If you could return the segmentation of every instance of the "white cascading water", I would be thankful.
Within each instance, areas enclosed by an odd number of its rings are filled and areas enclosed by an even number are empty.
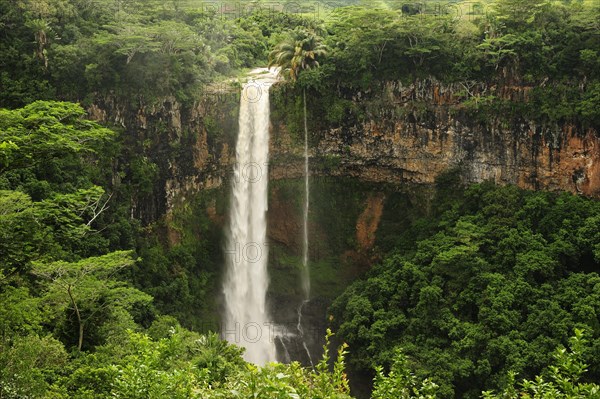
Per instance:
[[[222,335],[229,341],[245,348],[244,358],[248,361],[260,365],[276,361],[276,348],[273,341],[271,320],[266,305],[266,295],[269,282],[267,269],[268,251],[266,232],[267,224],[268,194],[269,124],[269,88],[276,80],[277,70],[258,69],[250,73],[255,77],[243,87],[240,105],[239,122],[239,132],[236,147],[236,164],[234,169],[233,190],[227,235],[226,260],[226,275],[224,281],[225,312]]]

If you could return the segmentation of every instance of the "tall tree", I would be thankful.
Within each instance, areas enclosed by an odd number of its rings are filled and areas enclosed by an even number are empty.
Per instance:
[[[38,263],[34,264],[34,274],[49,281],[47,293],[45,299],[59,314],[63,314],[70,309],[75,315],[78,327],[78,349],[82,350],[85,328],[88,323],[97,313],[102,311],[117,314],[123,314],[122,310],[129,311],[137,304],[149,304],[153,298],[148,295],[119,281],[116,276],[121,269],[132,266],[134,262],[129,251],[118,251],[103,256],[84,259],[73,263],[68,262]]]

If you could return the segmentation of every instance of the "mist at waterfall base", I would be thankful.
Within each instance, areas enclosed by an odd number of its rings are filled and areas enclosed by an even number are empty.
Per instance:
[[[277,71],[260,68],[249,73],[251,78],[243,87],[240,100],[239,125],[228,225],[226,229],[226,246],[224,250],[226,266],[223,288],[225,305],[221,335],[230,342],[245,348],[244,359],[259,366],[274,361],[287,362],[299,360],[306,364],[313,364],[311,355],[304,339],[302,312],[309,302],[308,245],[307,221],[308,215],[308,149],[305,131],[305,184],[303,240],[302,278],[300,282],[304,295],[303,300],[298,304],[295,325],[277,325],[268,309],[267,294],[269,282],[268,267],[267,217],[268,203],[269,119],[269,89],[277,80]],[[301,360],[290,353],[304,352]]]

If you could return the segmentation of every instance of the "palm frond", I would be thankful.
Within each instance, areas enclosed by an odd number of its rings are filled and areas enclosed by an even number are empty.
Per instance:
[[[327,47],[322,43],[322,39],[313,32],[309,31],[304,28],[299,27],[292,31],[285,40],[277,45],[269,54],[269,67],[276,66],[280,67],[280,74],[289,74],[290,80],[295,81],[303,70],[318,68],[320,65],[317,59],[327,56]]]

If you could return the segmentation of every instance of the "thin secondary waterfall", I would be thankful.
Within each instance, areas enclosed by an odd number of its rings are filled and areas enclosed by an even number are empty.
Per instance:
[[[276,80],[276,71],[261,69],[251,72],[256,77],[244,86],[240,102],[239,131],[237,142],[231,205],[225,252],[226,258],[226,274],[224,282],[225,309],[223,335],[227,340],[245,348],[245,360],[260,365],[276,360],[276,349],[272,334],[272,323],[266,307],[266,295],[269,282],[267,269],[268,251],[266,232],[267,225],[268,193],[269,127],[269,88]]]
[[[298,318],[297,329],[301,339],[303,347],[308,357],[311,366],[313,365],[312,358],[304,337],[304,330],[302,326],[302,313],[303,307],[310,301],[310,272],[308,262],[309,241],[308,234],[308,221],[310,198],[309,173],[308,137],[306,101],[306,90],[303,90],[304,120],[304,184],[305,188],[304,192],[303,227],[303,254],[301,275],[304,298],[298,308]]]
[[[308,230],[309,198],[310,191],[309,182],[309,167],[308,144],[307,112],[306,109],[306,90],[303,91],[304,109],[304,160],[305,194],[304,201],[303,224],[303,259],[302,282],[303,289],[304,291],[305,301],[308,301],[310,296],[310,275],[308,263],[308,251],[309,247]]]

